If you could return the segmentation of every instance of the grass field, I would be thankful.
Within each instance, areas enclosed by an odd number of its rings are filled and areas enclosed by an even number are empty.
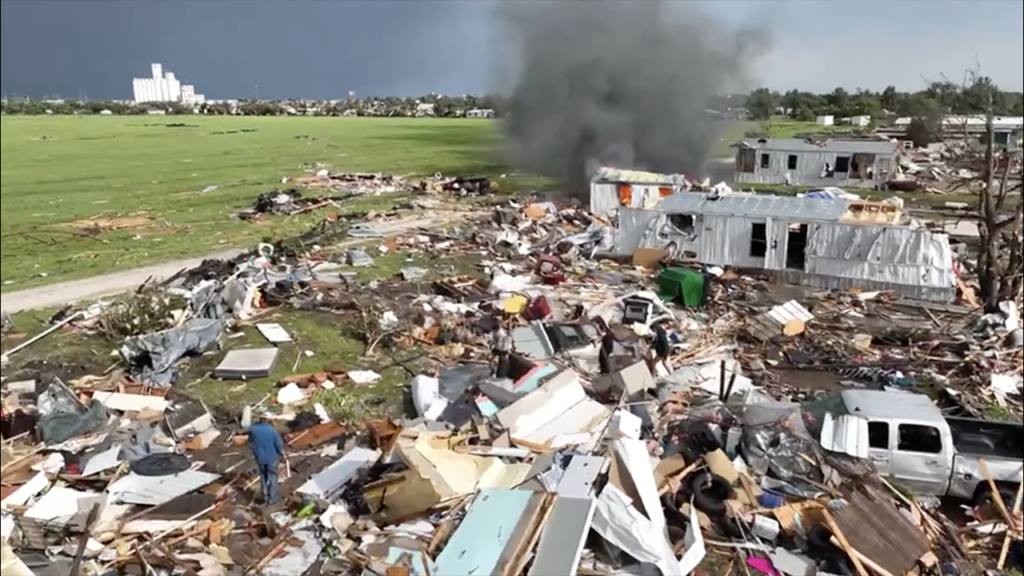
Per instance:
[[[477,120],[393,118],[92,116],[4,117],[0,118],[0,196],[1,282],[5,292],[242,246],[272,235],[290,235],[304,230],[315,216],[274,220],[259,226],[230,217],[239,209],[250,204],[257,194],[281,186],[281,177],[300,175],[316,164],[338,171],[377,171],[395,174],[482,174],[495,177],[511,170],[502,161],[500,136],[493,121]],[[774,120],[770,122],[727,122],[711,155],[732,156],[729,146],[749,132],[766,132],[777,138],[817,130],[813,123]],[[503,190],[531,189],[551,183],[535,178],[515,178],[499,182]],[[384,208],[395,198],[381,196],[355,202],[344,209],[353,211]],[[83,233],[99,222],[116,227],[98,234]]]
[[[0,120],[2,248],[1,272],[4,291],[22,289],[43,283],[76,278],[244,245],[272,231],[230,218],[235,211],[251,203],[255,195],[279,186],[283,176],[301,175],[306,167],[319,163],[339,171],[379,171],[397,174],[469,173],[500,174],[498,139],[491,122],[473,120],[318,118],[272,118],[79,116],[75,117],[4,117]],[[126,227],[92,236],[80,233],[93,220],[117,218]]]

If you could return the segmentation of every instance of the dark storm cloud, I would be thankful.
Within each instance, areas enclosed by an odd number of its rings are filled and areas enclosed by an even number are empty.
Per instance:
[[[499,70],[510,78],[512,104],[506,126],[515,160],[522,168],[562,178],[582,193],[585,189],[587,159],[598,158],[602,163],[667,172],[699,173],[718,135],[703,115],[710,97],[736,86],[768,45],[767,33],[760,29],[729,31],[687,4],[655,0],[506,0],[500,6],[501,40],[506,47]]]
[[[3,53],[0,77],[3,93],[35,96],[54,95],[77,98],[80,92],[94,99],[131,97],[131,77],[148,76],[150,62],[158,62],[211,98],[250,98],[257,88],[263,98],[341,98],[351,89],[362,95],[417,95],[431,91],[457,93],[481,90],[485,87],[487,3],[469,1],[341,0],[6,0],[0,3]]]

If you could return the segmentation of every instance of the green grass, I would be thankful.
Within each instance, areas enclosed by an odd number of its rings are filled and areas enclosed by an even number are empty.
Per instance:
[[[215,352],[189,360],[179,379],[180,390],[190,396],[201,399],[209,406],[237,412],[246,404],[253,404],[274,393],[281,378],[292,374],[318,372],[328,368],[351,370],[374,370],[381,374],[381,380],[371,385],[343,384],[333,390],[319,392],[315,398],[339,421],[360,422],[373,417],[401,415],[409,410],[405,385],[411,376],[394,362],[401,359],[414,372],[430,368],[429,358],[418,356],[424,351],[416,347],[391,350],[380,346],[374,356],[363,356],[365,345],[353,335],[356,324],[352,316],[327,312],[277,309],[255,321],[280,323],[292,336],[294,341],[281,346],[277,364],[270,377],[246,382],[220,381],[209,377],[225,352]],[[114,352],[120,344],[120,340],[61,329],[12,356],[4,374],[15,377],[36,372],[55,373],[67,381],[89,374],[97,375],[118,362]],[[379,255],[378,242],[370,241],[362,247],[374,257],[374,266],[354,269],[357,283],[361,285],[397,278],[404,267],[421,267],[429,273],[413,284],[415,293],[430,293],[432,281],[450,275],[466,274],[476,270],[480,256],[468,255],[448,259],[441,265],[424,255],[399,251]],[[57,311],[51,309],[19,313],[13,316],[14,330],[2,338],[2,349],[7,351],[46,329],[46,321]],[[270,346],[254,326],[245,326],[222,342],[225,350]],[[356,288],[354,294],[371,295],[374,290]]]
[[[736,151],[730,147],[741,140],[748,138],[747,133],[767,134],[772,138],[791,138],[798,134],[811,133],[821,134],[850,132],[851,128],[847,126],[820,126],[813,122],[796,121],[784,118],[774,118],[766,122],[762,121],[733,121],[725,123],[721,134],[715,147],[713,156],[717,158],[733,157]]]
[[[78,116],[74,117],[3,117],[0,121],[2,224],[2,278],[4,290],[14,290],[245,245],[269,234],[298,231],[317,217],[272,219],[272,225],[253,225],[230,217],[260,193],[281,186],[282,177],[299,175],[318,163],[339,171],[378,171],[396,174],[500,174],[504,171],[496,147],[499,141],[493,123],[478,120],[422,119],[177,117]],[[78,235],[83,219],[136,218],[140,225],[90,236]],[[387,196],[364,200],[364,209],[388,207]],[[530,180],[509,179],[510,186],[533,184]]]

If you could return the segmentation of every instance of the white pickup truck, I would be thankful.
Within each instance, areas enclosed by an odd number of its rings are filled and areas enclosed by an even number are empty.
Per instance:
[[[991,490],[979,463],[983,460],[1003,499],[1009,507],[1016,495],[1024,466],[1024,424],[996,422],[964,418],[946,418],[928,396],[900,391],[847,390],[804,405],[802,409],[816,420],[826,412],[839,416],[846,414],[860,416],[859,425],[867,428],[868,454],[878,472],[919,495],[948,496],[983,503],[991,499]]]

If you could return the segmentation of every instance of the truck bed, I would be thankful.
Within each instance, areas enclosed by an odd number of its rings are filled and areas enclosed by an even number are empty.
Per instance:
[[[998,422],[966,418],[946,418],[951,430],[955,449],[960,453],[983,457],[992,457],[1005,459],[1018,460],[1024,459],[1024,425],[1010,422]]]

